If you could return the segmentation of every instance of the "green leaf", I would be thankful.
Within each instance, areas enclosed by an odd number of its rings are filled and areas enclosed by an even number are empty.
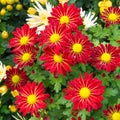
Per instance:
[[[40,119],[33,116],[34,117],[32,117],[28,120],[40,120]]]
[[[54,90],[56,91],[57,94],[61,89],[61,82],[58,81],[60,80],[56,80],[56,82],[54,86]]]
[[[118,90],[116,89],[110,88],[106,88],[105,91],[104,95],[107,97],[116,96],[118,94]]]

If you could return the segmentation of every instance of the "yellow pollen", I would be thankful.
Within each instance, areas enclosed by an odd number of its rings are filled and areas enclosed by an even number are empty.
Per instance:
[[[60,21],[61,24],[65,24],[64,23],[68,25],[70,21],[70,20],[68,16],[61,16]]]
[[[53,43],[58,42],[60,39],[60,35],[55,33],[50,36],[50,41]]]
[[[113,120],[120,120],[120,112],[115,112],[114,114],[113,112],[112,119]]]
[[[21,45],[26,45],[28,43],[29,39],[27,36],[23,36],[20,40]]]
[[[91,93],[90,89],[86,87],[82,87],[79,92],[80,97],[83,99],[85,99],[89,98],[89,97]]]
[[[25,62],[29,61],[31,57],[31,54],[29,53],[24,53],[22,57],[22,61]]]
[[[114,13],[110,13],[112,14],[109,14],[108,19],[113,22],[116,22],[118,19],[118,15]]]
[[[20,81],[20,77],[17,75],[13,75],[12,80],[13,83],[16,84]]]
[[[110,62],[111,58],[111,55],[108,53],[103,53],[101,56],[101,61],[106,62],[104,63]]]
[[[82,45],[78,43],[76,43],[72,46],[72,50],[76,53],[80,53],[82,50]]]
[[[36,95],[32,94],[28,96],[27,99],[27,103],[30,104],[35,104],[37,100],[37,99]]]
[[[59,55],[55,54],[53,58],[55,62],[60,63],[63,61],[62,55]]]

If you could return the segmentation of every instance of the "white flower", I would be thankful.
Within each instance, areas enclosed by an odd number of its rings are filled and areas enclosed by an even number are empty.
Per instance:
[[[0,81],[1,83],[2,79],[6,79],[7,75],[6,74],[6,66],[3,64],[2,63],[0,60]]]
[[[26,19],[27,23],[30,27],[31,28],[37,27],[37,31],[36,31],[39,35],[40,31],[40,30],[44,30],[46,25],[48,25],[48,17],[52,16],[51,15],[52,10],[53,6],[49,3],[46,3],[46,9],[42,7],[40,3],[36,1],[35,0],[36,5],[34,5],[34,8],[37,10],[38,14],[39,15],[32,15],[28,14],[28,17],[30,17]]]
[[[80,8],[80,16],[83,18],[85,15],[85,10],[84,12],[82,8]]]
[[[83,25],[85,26],[85,30],[86,30],[91,27],[96,25],[97,23],[96,24],[97,17],[94,16],[96,15],[90,12],[87,14],[84,13],[86,12],[82,10],[82,8],[79,9],[81,9],[80,13],[80,14],[83,19]]]

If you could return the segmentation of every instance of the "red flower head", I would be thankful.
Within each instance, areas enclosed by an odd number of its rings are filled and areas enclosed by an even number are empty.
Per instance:
[[[105,116],[109,119],[107,120],[120,120],[120,104],[117,105],[116,104],[114,108],[111,107],[106,110],[103,111]]]
[[[30,25],[25,24],[20,28],[16,28],[16,31],[13,32],[14,37],[10,39],[10,43],[9,46],[10,48],[14,48],[14,51],[18,50],[21,46],[28,45],[33,45],[37,42],[39,41],[37,39],[38,35],[36,33],[36,28],[34,28],[30,29],[29,26]]]
[[[65,24],[67,27],[72,29],[73,28],[77,28],[79,24],[80,26],[82,23],[82,18],[80,16],[80,9],[78,8],[73,4],[72,3],[69,7],[67,3],[64,4],[62,4],[64,5],[60,4],[52,9],[51,16],[52,14],[52,16],[48,18],[50,23],[53,24],[51,23],[57,22],[61,24]]]
[[[44,31],[41,31],[40,39],[40,43],[41,45],[45,44],[51,47],[56,47],[61,48],[61,46],[63,42],[67,32],[66,30],[66,26],[64,25],[62,25],[54,23],[55,24],[51,24],[47,26],[46,27]]]
[[[92,53],[92,48],[93,44],[88,40],[88,37],[83,34],[79,31],[76,31],[76,34],[73,34],[71,33],[66,36],[66,39],[63,44],[64,46],[65,53],[68,55],[69,59],[70,59],[74,62],[73,63],[79,62],[77,63],[85,63],[89,60]]]
[[[23,113],[23,116],[26,116],[27,113],[31,113],[31,115],[36,115],[37,118],[39,115],[38,110],[40,109],[44,109],[46,108],[46,104],[45,101],[49,96],[49,94],[44,94],[44,90],[45,92],[43,84],[40,82],[37,86],[35,82],[30,83],[29,81],[25,86],[21,87],[19,94],[16,98],[16,101],[15,101],[17,108],[21,109],[18,111]]]
[[[102,107],[101,101],[103,100],[103,96],[102,95],[104,92],[104,86],[102,86],[102,81],[96,78],[93,78],[92,74],[85,73],[84,78],[82,78],[82,74],[79,78],[75,78],[74,80],[68,82],[68,85],[66,89],[65,87],[65,99],[70,100],[72,101],[74,105],[73,108],[74,110],[78,110],[81,109],[79,110],[85,109],[89,111],[91,111],[93,109],[97,110],[98,109]]]
[[[29,82],[29,79],[26,74],[26,72],[21,69],[17,68],[19,67],[15,68],[12,67],[12,68],[7,71],[6,74],[7,74],[7,78],[5,79],[5,83],[8,87],[9,88],[12,90],[16,90],[15,89],[19,90],[21,86],[25,85],[28,80]]]
[[[95,65],[97,69],[100,70],[106,70],[108,72],[114,71],[119,64],[120,63],[119,52],[117,48],[109,44],[103,45],[104,44],[100,44],[100,45],[95,47],[94,50],[92,57],[92,58],[91,62],[94,67]]]
[[[45,68],[47,70],[54,74],[56,76],[57,74],[61,74],[66,75],[66,72],[71,72],[70,63],[71,65],[71,60],[68,59],[66,55],[61,52],[57,49],[52,49],[49,47],[48,47],[44,49],[44,53],[43,54],[40,58],[40,60],[46,61],[45,62],[43,65]]]
[[[25,66],[31,66],[34,62],[36,58],[35,58],[37,53],[37,49],[33,46],[27,45],[28,46],[23,46],[18,50],[20,51],[16,51],[15,54],[14,61],[19,67],[23,68]]]
[[[109,7],[109,8],[104,10],[104,12],[102,12],[101,17],[106,24],[108,26],[114,24],[120,24],[120,9],[118,7],[114,7],[113,9],[113,7]]]

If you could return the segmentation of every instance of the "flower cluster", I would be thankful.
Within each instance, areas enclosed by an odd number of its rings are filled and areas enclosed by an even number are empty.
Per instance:
[[[104,116],[111,120],[120,120],[120,106],[119,101],[117,97],[111,103],[116,105],[107,109],[109,105],[108,100],[113,97],[112,93],[118,95],[120,87],[119,83],[120,76],[119,72],[120,62],[120,46],[116,46],[112,44],[109,38],[110,37],[109,33],[104,35],[96,31],[100,26],[98,19],[99,17],[103,25],[103,28],[108,29],[112,26],[120,24],[120,9],[117,7],[112,7],[111,0],[105,0],[98,3],[99,7],[101,7],[100,15],[96,17],[95,13],[91,11],[89,13],[81,7],[78,8],[74,3],[70,4],[69,5],[68,0],[59,0],[59,4],[53,6],[48,2],[36,0],[33,5],[34,10],[34,14],[27,14],[26,23],[12,31],[12,38],[9,39],[9,48],[13,57],[13,63],[12,67],[6,66],[0,61],[0,82],[4,84],[0,89],[0,94],[3,95],[9,90],[14,99],[14,104],[9,105],[10,112],[16,112],[17,110],[21,113],[23,117],[29,118],[29,116],[37,117],[39,119],[43,119],[42,117],[43,115],[46,120],[53,113],[48,111],[56,111],[60,109],[64,110],[64,109],[68,112],[62,113],[72,120],[86,120],[86,115],[90,120],[94,120],[93,115],[95,111],[101,110],[100,114],[104,114],[98,117]],[[95,44],[94,39],[98,39],[101,34],[104,38],[100,37],[98,44]],[[68,111],[73,111],[69,117]],[[116,39],[118,45],[120,40]],[[57,119],[63,119],[67,117],[63,117]],[[112,96],[109,98],[107,94]],[[57,92],[61,92],[56,95]],[[109,88],[111,86],[114,88]],[[88,114],[91,113],[91,116]],[[14,116],[16,120],[17,118]],[[92,31],[94,34],[93,36]]]

